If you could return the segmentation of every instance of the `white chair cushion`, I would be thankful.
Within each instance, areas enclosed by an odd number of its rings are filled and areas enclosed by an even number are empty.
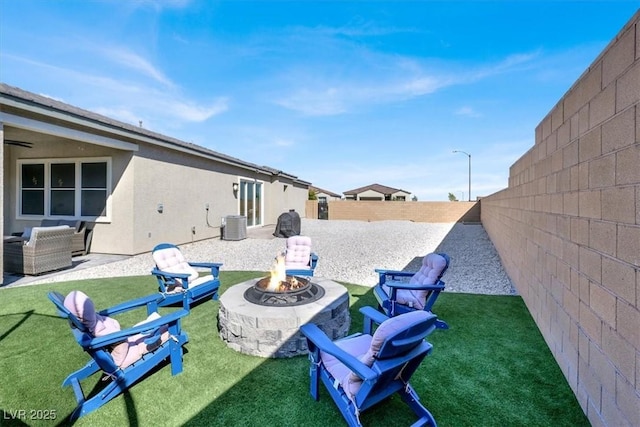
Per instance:
[[[307,236],[292,236],[287,239],[285,255],[285,264],[286,268],[309,268],[310,264],[311,246],[311,238]]]
[[[430,253],[423,258],[422,267],[410,279],[409,284],[422,285],[432,285],[436,283],[442,272],[446,267],[447,263],[445,258],[438,254]],[[416,308],[420,310],[424,309],[426,298],[430,291],[426,290],[416,290],[398,289],[396,293],[396,301],[401,304]],[[385,285],[382,286],[387,295],[390,295],[390,288]]]
[[[372,366],[385,340],[391,336],[413,324],[427,319],[431,315],[423,311],[414,311],[397,316],[386,320],[378,327],[372,336],[364,334],[336,341],[335,344],[348,353],[357,358],[364,364],[370,367]],[[325,352],[321,352],[321,359],[325,367],[331,374],[335,378],[339,380],[348,397],[352,400],[362,385],[362,379],[355,374],[335,357]]]
[[[210,275],[202,276],[198,277],[197,279],[189,282],[189,288],[192,288],[200,285],[214,280],[214,279],[213,275],[209,274]]]
[[[192,286],[191,282],[196,281],[199,277],[199,273],[192,267],[188,263],[182,254],[179,249],[171,247],[171,248],[160,249],[153,252],[153,258],[158,269],[170,273],[190,274],[188,279],[190,288]]]
[[[334,378],[338,380],[348,397],[353,400],[355,395],[359,390],[362,384],[362,380],[358,377],[345,365],[335,357],[327,353],[321,351],[321,360],[325,367]],[[366,355],[371,345],[372,336],[363,334],[354,337],[341,340],[335,342],[336,345],[348,353],[360,359]]]
[[[84,324],[93,336],[98,337],[107,335],[121,330],[119,322],[115,319],[96,313],[94,305],[92,301],[87,295],[80,291],[73,291],[67,295],[64,301],[64,306]],[[167,327],[163,326],[161,330],[162,332],[159,340],[149,345],[143,341],[149,337],[142,334],[137,334],[127,338],[127,340],[115,345],[110,352],[115,364],[121,368],[125,368],[141,358],[145,354],[154,349],[168,340],[169,336]],[[133,326],[136,326],[160,318],[159,313],[153,313],[143,321]]]

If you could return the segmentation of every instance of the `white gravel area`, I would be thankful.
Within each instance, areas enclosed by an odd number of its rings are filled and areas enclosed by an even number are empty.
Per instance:
[[[449,292],[457,292],[491,294],[516,294],[511,282],[505,272],[494,247],[481,224],[439,223],[419,223],[407,221],[388,221],[370,222],[346,220],[321,220],[301,219],[301,234],[311,236],[314,250],[319,257],[315,275],[333,280],[374,287],[377,280],[376,268],[407,270],[413,271],[419,268],[422,257],[431,252],[445,252],[451,257],[451,264],[443,279]],[[275,256],[284,249],[285,239],[271,236],[275,226],[249,231],[249,238],[237,242],[212,239],[179,246],[189,261],[207,261],[223,263],[222,270],[244,270],[269,271],[273,265]],[[95,278],[127,276],[148,274],[153,266],[151,254],[147,253],[115,262],[44,278],[30,283],[34,284]]]

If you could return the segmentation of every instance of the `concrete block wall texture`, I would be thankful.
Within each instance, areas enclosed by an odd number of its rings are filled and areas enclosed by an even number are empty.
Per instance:
[[[3,172],[0,172],[0,188],[4,188],[4,172],[6,169],[4,162],[4,147],[0,152],[0,163],[3,167]],[[0,140],[4,141],[4,125],[0,122]],[[4,210],[4,191],[0,191],[0,206],[3,206]],[[4,212],[3,210],[3,214],[0,218],[0,229],[4,230]],[[4,255],[4,251],[0,251],[0,266],[4,266],[4,261],[3,257]],[[0,277],[0,285],[4,284],[2,275]]]
[[[505,268],[525,302],[588,418],[593,426],[640,426],[640,14],[639,10],[535,129],[535,145],[511,166],[508,188],[482,199],[482,222],[497,250]]]
[[[329,200],[328,205],[328,220],[348,220],[371,221],[394,220],[405,220],[417,222],[446,223],[457,222],[480,222],[480,202],[435,202],[401,201],[367,201]],[[305,212],[307,218],[318,219],[318,201],[307,201]]]

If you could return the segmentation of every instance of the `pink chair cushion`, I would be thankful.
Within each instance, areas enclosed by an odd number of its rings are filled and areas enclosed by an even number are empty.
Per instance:
[[[210,275],[199,279],[199,273],[192,267],[188,263],[179,249],[172,247],[170,248],[160,249],[153,252],[153,258],[158,269],[170,273],[174,273],[189,274],[188,285],[190,287],[196,286],[214,278]],[[174,290],[178,291],[181,289],[177,288]]]
[[[285,265],[287,269],[304,268],[310,268],[311,242],[311,238],[307,236],[292,236],[287,239],[285,255]]]
[[[435,284],[447,265],[446,259],[440,255],[435,253],[430,253],[423,258],[422,267],[410,279],[409,284],[422,285],[431,285]],[[427,297],[430,291],[426,290],[414,290],[398,289],[396,293],[396,301],[401,304],[413,307],[420,310],[424,309]],[[389,296],[390,290],[388,286],[384,285],[382,287]]]
[[[96,337],[104,336],[121,330],[119,322],[112,318],[98,314],[92,301],[87,295],[80,291],[73,291],[67,295],[64,301],[64,306],[84,324],[92,335]],[[149,345],[145,344],[144,340],[148,337],[143,334],[137,334],[114,346],[110,352],[115,364],[121,368],[125,368],[140,359],[143,355],[156,348],[169,339],[168,327],[163,327],[160,339]],[[136,326],[156,319],[161,316],[157,313],[153,313],[143,321],[133,326]]]
[[[377,355],[386,339],[409,326],[427,319],[430,314],[424,311],[413,311],[389,319],[383,322],[376,330],[373,335],[363,334],[336,341],[335,344],[346,352],[357,358],[364,364],[371,367],[376,359]],[[346,366],[340,362],[337,358],[325,352],[321,352],[321,359],[325,367],[331,374],[335,378],[339,380],[348,397],[352,400],[362,385],[362,380]]]

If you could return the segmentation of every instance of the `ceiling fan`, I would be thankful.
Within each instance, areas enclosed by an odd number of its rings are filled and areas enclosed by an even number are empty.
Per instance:
[[[4,142],[5,144],[10,145],[17,146],[25,148],[31,148],[33,147],[33,143],[29,142],[12,140],[5,139]]]

